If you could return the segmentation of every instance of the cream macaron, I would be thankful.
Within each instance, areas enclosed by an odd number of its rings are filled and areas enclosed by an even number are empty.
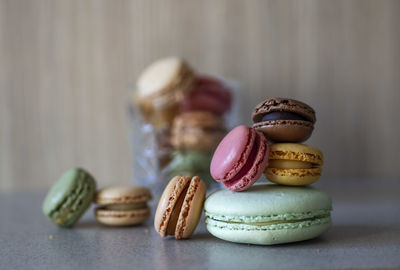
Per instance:
[[[113,186],[104,188],[98,191],[95,197],[95,203],[101,205],[101,206],[95,209],[95,214],[98,221],[103,224],[111,226],[126,226],[140,224],[147,220],[150,216],[150,210],[147,205],[147,201],[152,199],[152,196],[148,188],[136,186]]]
[[[151,123],[157,127],[167,125],[171,125],[174,117],[179,113],[179,105],[187,93],[191,91],[195,82],[195,74],[190,66],[183,59],[176,57],[168,57],[156,61],[147,67],[140,75],[137,81],[135,94],[134,98],[140,109],[146,121]]]

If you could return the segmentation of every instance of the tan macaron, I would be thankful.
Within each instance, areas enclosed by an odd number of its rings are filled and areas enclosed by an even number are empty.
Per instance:
[[[171,137],[171,143],[176,150],[200,151],[207,152],[213,152],[215,149],[226,133],[226,131],[223,118],[217,115],[204,111],[192,111],[183,113],[174,119]]]
[[[157,127],[171,124],[173,119],[178,113],[179,102],[183,100],[184,96],[192,89],[195,82],[195,74],[191,68],[183,59],[175,57],[161,59],[156,61],[146,68],[139,77],[136,85],[137,89],[135,96],[135,100],[146,120]]]
[[[113,226],[125,226],[134,225],[142,223],[148,219],[150,215],[150,210],[147,205],[147,201],[152,199],[150,191],[146,187],[132,186],[128,187],[120,186],[114,186],[110,187],[104,188],[97,192],[94,203],[103,205],[95,209],[95,214],[98,221],[106,225]]]
[[[156,231],[163,237],[174,234],[176,239],[189,238],[196,228],[200,218],[206,193],[206,186],[202,180],[197,176],[192,177],[179,176],[175,176],[169,183],[165,189],[158,204],[154,219],[154,226]]]
[[[298,186],[311,184],[319,179],[322,171],[320,167],[323,163],[323,156],[320,150],[314,147],[302,144],[290,143],[279,143],[271,145],[270,149],[268,166],[265,171],[265,177],[272,182],[285,185]]]

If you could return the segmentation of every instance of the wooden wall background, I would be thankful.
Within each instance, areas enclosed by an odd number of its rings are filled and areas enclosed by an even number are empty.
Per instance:
[[[345,0],[341,1],[299,0],[266,1],[218,0],[195,1],[177,0],[144,1],[104,0],[0,0],[0,190],[45,189],[67,168],[79,165],[93,172],[100,184],[129,182],[131,178],[131,157],[126,107],[129,97],[125,86],[135,81],[140,71],[149,63],[157,58],[172,55],[182,55],[199,71],[236,78],[242,82],[245,99],[241,100],[245,122],[250,123],[251,108],[265,97],[288,96],[305,101],[316,109],[318,119],[316,129],[309,143],[322,149],[326,157],[325,176],[337,177],[338,184],[346,176],[361,176],[400,177],[399,157],[400,145],[399,109],[400,97],[400,1]]]

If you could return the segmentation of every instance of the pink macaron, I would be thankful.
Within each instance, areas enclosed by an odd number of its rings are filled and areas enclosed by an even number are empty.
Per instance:
[[[248,189],[256,182],[263,172],[267,165],[269,150],[268,142],[263,135],[252,128],[247,126],[241,125],[230,131],[223,139],[218,146],[213,156],[210,167],[210,171],[213,178],[218,182],[222,182],[224,186],[233,191],[242,191]]]
[[[230,89],[224,84],[220,81],[214,78],[207,76],[199,76],[196,81],[194,88],[184,99],[181,104],[181,111],[185,112],[188,111],[208,111],[218,115],[222,115],[230,109],[232,100]]]

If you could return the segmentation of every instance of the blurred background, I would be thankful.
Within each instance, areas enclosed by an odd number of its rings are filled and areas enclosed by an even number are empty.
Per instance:
[[[155,59],[172,55],[182,56],[200,73],[215,74],[239,80],[242,84],[241,103],[243,124],[251,124],[250,114],[255,105],[266,98],[277,97],[292,97],[310,104],[317,112],[317,122],[312,138],[306,143],[321,148],[325,156],[323,177],[332,177],[340,184],[350,177],[366,178],[377,177],[382,180],[400,177],[399,154],[400,129],[398,122],[400,95],[400,1],[394,0],[371,1],[365,0],[324,1],[314,0],[271,1],[213,0],[200,1],[168,0],[56,0],[0,0],[0,191],[46,189],[69,167],[82,166],[94,174],[100,185],[131,182],[133,172],[127,106],[132,101],[128,89],[133,86],[140,72]]]

